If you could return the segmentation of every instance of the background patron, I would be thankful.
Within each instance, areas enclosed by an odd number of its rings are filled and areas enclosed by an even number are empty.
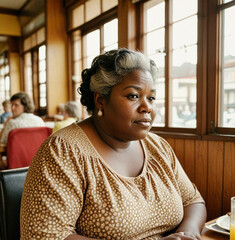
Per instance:
[[[6,145],[7,141],[8,135],[10,131],[16,128],[35,127],[40,127],[45,126],[43,119],[33,114],[35,108],[33,102],[27,94],[23,92],[20,92],[15,94],[11,97],[11,103],[12,117],[9,117],[7,121],[5,123],[0,135],[1,139],[0,143],[5,143]]]
[[[64,106],[63,118],[64,120],[56,122],[54,127],[53,129],[53,133],[58,130],[67,126],[71,124],[77,120],[79,119],[79,109],[78,105],[75,101],[71,101],[67,103]]]
[[[2,102],[3,110],[4,108],[4,114],[3,112],[0,116],[0,123],[2,123],[6,122],[8,117],[12,116],[11,108],[11,104],[10,100],[6,100]]]

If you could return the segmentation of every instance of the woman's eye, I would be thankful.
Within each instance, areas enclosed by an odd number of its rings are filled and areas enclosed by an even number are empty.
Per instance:
[[[150,97],[149,98],[150,101],[155,101],[156,99],[156,97],[154,96],[152,96]]]
[[[131,100],[135,100],[139,98],[139,96],[135,94],[131,94],[126,97]]]

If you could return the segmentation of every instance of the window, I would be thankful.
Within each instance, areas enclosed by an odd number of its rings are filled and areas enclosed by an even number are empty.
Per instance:
[[[45,29],[41,28],[35,33],[30,36],[24,40],[24,89],[34,101],[35,105],[36,111],[39,115],[43,115],[47,114],[47,90],[46,67],[46,45],[44,44],[45,38]]]
[[[41,109],[46,107],[47,105],[47,100],[46,83],[46,47],[47,46],[43,45],[38,49],[38,69],[39,75],[38,73],[39,79],[39,108]]]
[[[72,99],[74,99],[80,103],[80,95],[77,91],[81,83],[81,74],[82,70],[90,66],[94,57],[105,51],[117,48],[118,46],[118,22],[117,18],[118,0],[86,0],[84,1],[78,1],[77,4],[70,4],[69,1],[65,1],[65,6],[68,6],[67,12],[68,22],[68,30],[70,34],[71,44],[71,68],[72,90]],[[88,114],[85,108],[80,104],[80,119],[86,118]]]
[[[9,67],[8,58],[8,54],[9,53],[5,52],[0,55],[0,100],[1,100],[0,102],[4,101],[6,99],[10,99],[10,82]],[[2,107],[1,105],[0,108]]]
[[[97,24],[97,28],[91,31],[87,30],[85,31],[81,30],[77,30],[72,33],[72,38],[73,60],[73,77],[72,75],[74,94],[74,98],[80,103],[80,95],[76,92],[81,83],[81,73],[84,68],[90,67],[93,59],[102,52],[117,48],[118,46],[118,22],[116,17],[108,22]],[[82,119],[88,116],[85,108],[81,106],[80,118]]]
[[[198,27],[197,12],[198,0],[173,0],[171,1],[157,0],[148,1],[143,4],[144,14],[144,51],[148,56],[154,60],[159,69],[159,76],[156,84],[157,92],[157,97],[158,111],[154,126],[172,128],[190,128],[195,129],[197,125],[196,119],[197,87],[197,31]],[[184,11],[181,10],[184,5]],[[156,22],[156,15],[158,20]]]
[[[220,42],[221,42],[220,49],[220,60],[219,77],[220,81],[219,98],[218,127],[229,127],[227,128],[235,127],[235,43],[235,29],[234,25],[235,19],[235,5],[231,5],[221,4],[220,7],[220,17],[221,23]],[[225,3],[232,1],[223,1]]]
[[[31,53],[29,52],[24,55],[24,70],[25,86],[25,91],[33,100],[33,93],[32,76],[32,64]]]

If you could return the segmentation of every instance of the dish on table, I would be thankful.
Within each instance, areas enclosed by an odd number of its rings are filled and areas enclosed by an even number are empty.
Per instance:
[[[218,226],[216,222],[214,222],[210,224],[206,224],[205,227],[210,230],[223,234],[228,235],[230,235],[230,232],[229,231],[222,228]]]
[[[230,231],[230,217],[229,215],[225,215],[220,217],[216,220],[216,224],[220,227],[228,231]]]

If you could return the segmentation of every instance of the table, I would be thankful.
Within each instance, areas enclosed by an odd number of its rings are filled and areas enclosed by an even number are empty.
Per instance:
[[[202,233],[202,240],[229,240],[229,236],[227,235],[215,232],[204,227]],[[212,220],[206,223],[208,224],[212,223],[216,221],[216,219]]]

